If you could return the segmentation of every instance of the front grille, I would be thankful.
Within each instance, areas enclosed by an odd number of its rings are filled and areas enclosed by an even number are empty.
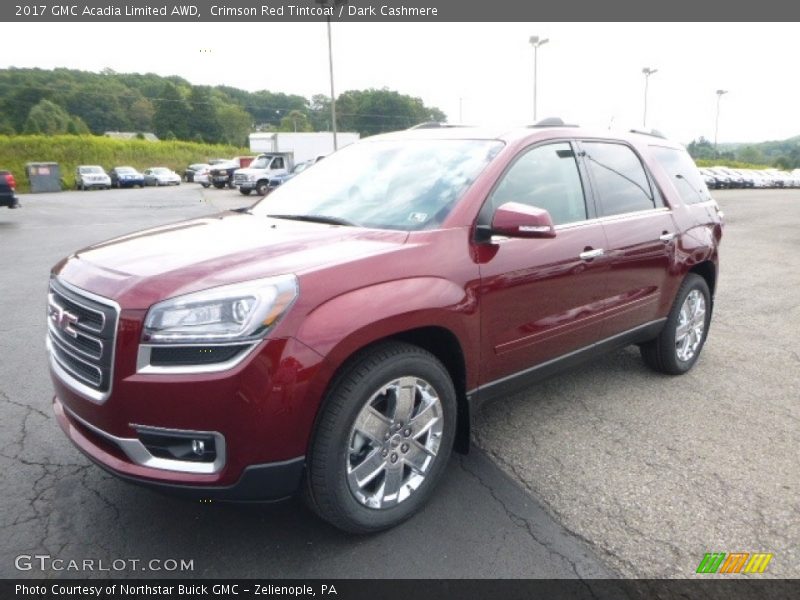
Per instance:
[[[110,302],[62,283],[53,277],[50,283],[48,302],[48,333],[52,358],[72,382],[77,382],[105,395],[110,391],[113,366],[113,352],[117,327],[118,313],[116,306]]]
[[[248,176],[244,174],[236,173],[234,173],[234,183],[239,184],[244,184],[248,183]]]

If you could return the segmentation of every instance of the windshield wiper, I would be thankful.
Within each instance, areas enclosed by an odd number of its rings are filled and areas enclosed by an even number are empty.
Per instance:
[[[336,225],[355,226],[359,226],[355,223],[343,218],[331,216],[310,214],[311,215],[271,214],[266,217],[272,218],[292,220],[330,224]]]

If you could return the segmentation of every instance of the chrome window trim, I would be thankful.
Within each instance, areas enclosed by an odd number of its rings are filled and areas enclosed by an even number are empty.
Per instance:
[[[152,349],[157,348],[213,347],[236,346],[247,345],[246,341],[210,344],[140,344],[138,349],[136,371],[141,374],[156,375],[217,373],[233,369],[250,356],[262,340],[250,341],[250,346],[232,358],[224,362],[198,365],[155,366],[151,364]]]
[[[673,212],[671,208],[665,206],[644,210],[605,216],[553,226],[556,231],[600,223],[611,222],[621,220],[628,220],[638,218],[642,218],[657,214]]]
[[[120,448],[132,462],[138,465],[159,470],[182,472],[196,474],[213,474],[219,472],[225,466],[226,456],[225,438],[220,432],[212,431],[182,430],[131,424],[134,429],[139,430],[179,434],[212,436],[215,441],[215,447],[217,454],[215,461],[211,463],[205,463],[162,458],[152,455],[140,440],[133,438],[124,438],[115,436],[103,430],[81,418],[65,405],[62,404],[65,410],[71,417],[96,434],[108,440]]]
[[[109,398],[113,389],[117,335],[118,331],[121,308],[119,304],[112,300],[87,291],[68,283],[57,277],[52,277],[57,284],[76,294],[110,307],[115,310],[113,333],[111,340],[111,353],[109,367],[109,382],[107,391],[100,391],[86,385],[70,373],[56,360],[52,351],[49,332],[46,338],[46,346],[50,361],[51,368],[61,382],[83,397],[97,404],[102,404]],[[103,323],[105,328],[105,319]],[[96,310],[91,309],[94,313]]]

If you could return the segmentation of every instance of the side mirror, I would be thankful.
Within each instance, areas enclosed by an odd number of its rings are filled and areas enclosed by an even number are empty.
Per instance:
[[[551,216],[547,210],[514,202],[510,202],[502,205],[496,209],[491,225],[491,233],[510,237],[527,238],[554,238],[556,234]]]

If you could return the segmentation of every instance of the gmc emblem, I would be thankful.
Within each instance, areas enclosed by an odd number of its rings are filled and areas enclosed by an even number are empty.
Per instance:
[[[60,306],[54,299],[51,293],[48,298],[48,317],[55,327],[74,338],[77,338],[78,333],[73,326],[78,323],[78,317]]]

